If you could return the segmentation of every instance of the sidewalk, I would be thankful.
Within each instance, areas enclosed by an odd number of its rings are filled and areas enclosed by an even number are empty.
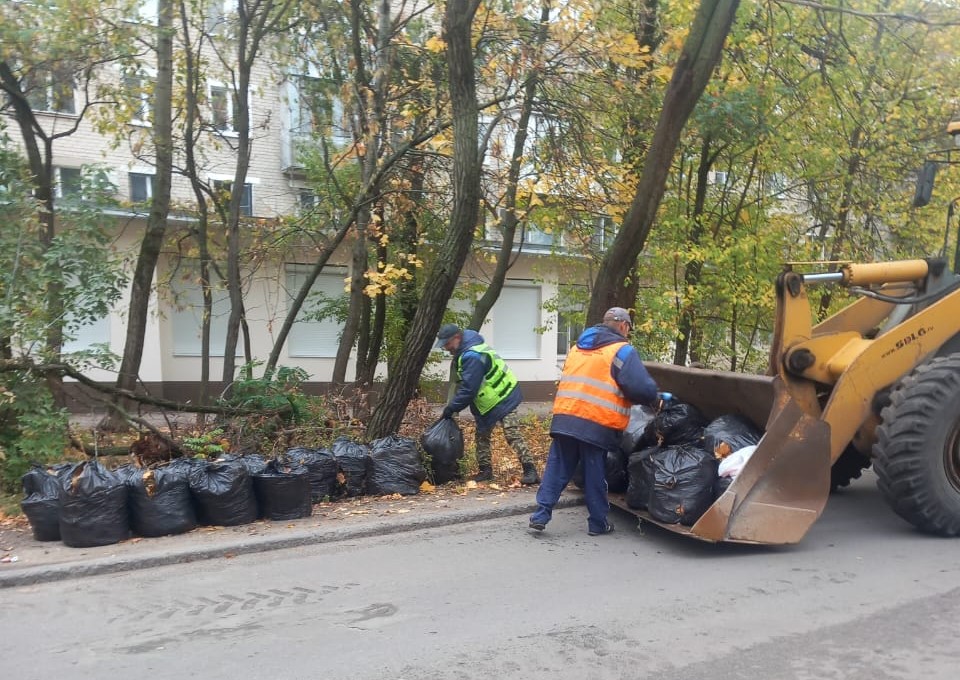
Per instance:
[[[37,542],[25,522],[7,527],[0,526],[0,558],[11,560],[0,564],[0,589],[86,576],[127,571],[215,558],[231,558],[237,555],[382,535],[502,517],[529,514],[535,507],[536,487],[502,489],[496,485],[482,485],[475,488],[452,490],[443,489],[414,496],[364,497],[332,503],[315,504],[312,517],[291,521],[271,522],[263,520],[237,527],[200,527],[185,534],[156,538],[132,538],[116,544],[91,548],[70,548],[59,542]],[[573,489],[562,496],[557,509],[583,504],[581,494]]]

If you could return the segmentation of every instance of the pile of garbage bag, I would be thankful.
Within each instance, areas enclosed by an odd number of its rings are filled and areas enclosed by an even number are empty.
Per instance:
[[[183,533],[202,525],[231,526],[246,524],[261,518],[278,522],[311,516],[314,503],[364,495],[417,494],[428,473],[416,440],[391,435],[366,445],[343,437],[335,441],[329,450],[298,447],[270,459],[257,454],[225,455],[213,460],[184,458],[144,467],[128,464],[111,471],[96,458],[53,466],[34,465],[20,478],[25,496],[20,503],[37,541],[60,541],[71,547],[88,547],[113,544],[134,535],[153,537]],[[461,433],[458,457],[463,456]]]
[[[647,511],[656,521],[692,526],[720,495],[724,493],[758,444],[763,434],[751,421],[738,414],[724,414],[710,421],[695,405],[674,399],[657,413],[645,407],[633,407],[629,423],[621,440],[622,473],[626,479],[625,502],[629,508]],[[621,470],[608,471],[608,482],[620,479]]]

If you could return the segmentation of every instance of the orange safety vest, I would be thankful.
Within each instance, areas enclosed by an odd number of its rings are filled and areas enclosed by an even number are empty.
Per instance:
[[[564,366],[553,408],[553,413],[577,416],[617,430],[624,430],[628,424],[631,403],[626,399],[611,375],[611,367],[617,352],[627,342],[618,342],[592,350],[583,350],[575,346],[569,350]]]

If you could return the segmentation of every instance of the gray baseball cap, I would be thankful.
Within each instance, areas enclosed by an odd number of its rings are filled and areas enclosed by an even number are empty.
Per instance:
[[[438,332],[436,342],[434,345],[433,349],[440,349],[454,336],[462,332],[458,325],[451,323],[442,325]]]
[[[626,309],[619,307],[612,307],[606,311],[603,317],[603,323],[610,321],[625,322],[629,323],[632,327],[633,323],[628,311]]]

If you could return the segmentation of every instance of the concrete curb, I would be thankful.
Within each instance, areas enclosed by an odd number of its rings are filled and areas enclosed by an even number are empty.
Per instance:
[[[10,572],[0,572],[0,589],[51,582],[81,577],[123,572],[224,557],[386,535],[531,513],[538,506],[530,502],[521,504],[487,507],[467,511],[457,510],[435,513],[421,517],[392,518],[345,528],[293,531],[282,536],[245,539],[219,540],[216,545],[201,545],[163,551],[148,548],[142,553],[132,557],[106,557],[21,568]],[[559,509],[583,505],[583,497],[563,495],[555,507]]]

